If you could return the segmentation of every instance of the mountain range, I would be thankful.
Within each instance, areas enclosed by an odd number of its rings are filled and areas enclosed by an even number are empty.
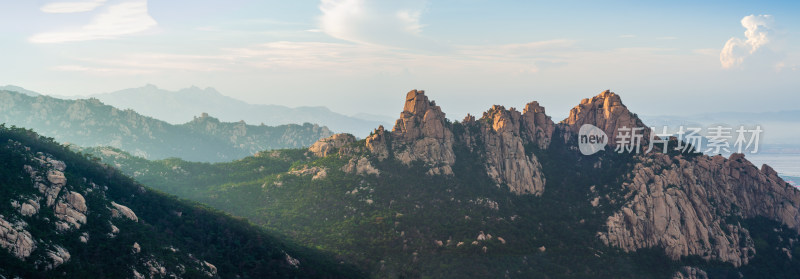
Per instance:
[[[153,85],[147,85],[142,87],[126,89],[113,92],[86,96],[91,98],[95,98],[109,105],[123,109],[131,109],[141,114],[163,120],[173,124],[185,123],[192,120],[194,116],[207,113],[227,122],[243,121],[250,124],[278,125],[312,123],[326,126],[335,131],[351,133],[360,136],[365,136],[375,127],[384,123],[371,116],[354,117],[333,112],[325,107],[299,107],[293,108],[277,105],[251,104],[223,95],[213,88],[204,88],[192,87],[174,91],[170,91],[158,88]]]
[[[362,141],[350,134],[337,134],[318,141],[308,148],[266,151],[229,163],[203,164],[174,159],[150,161],[117,149],[99,147],[83,149],[150,187],[214,207],[285,235],[301,244],[338,255],[378,278],[791,278],[800,273],[800,191],[787,183],[769,166],[756,167],[742,154],[709,156],[692,150],[680,151],[673,149],[678,143],[673,137],[650,153],[614,152],[617,143],[611,138],[604,151],[585,156],[578,151],[578,133],[588,123],[614,138],[622,127],[641,127],[646,139],[634,148],[647,147],[651,130],[623,104],[620,96],[608,90],[578,103],[564,120],[554,123],[537,101],[526,104],[521,111],[495,104],[479,117],[468,115],[461,121],[450,121],[424,91],[412,90],[405,95],[403,111],[390,131],[380,126]]]
[[[256,227],[241,219],[237,219],[194,203],[180,201],[144,186],[115,170],[67,149],[50,138],[42,137],[29,130],[0,126],[0,278],[342,278],[363,276],[356,268],[319,251],[301,247]]]
[[[32,96],[12,91],[0,90],[0,122],[32,129],[43,135],[54,138],[59,141],[86,147],[95,146],[111,146],[121,148],[138,156],[153,159],[177,157],[192,161],[211,162],[229,161],[247,156],[266,149],[297,148],[308,146],[317,140],[332,135],[331,131],[326,127],[306,123],[301,125],[293,124],[276,126],[250,125],[243,122],[223,122],[204,113],[184,124],[176,125],[142,115],[130,109],[123,110],[107,105],[96,99],[63,100],[43,95]]]

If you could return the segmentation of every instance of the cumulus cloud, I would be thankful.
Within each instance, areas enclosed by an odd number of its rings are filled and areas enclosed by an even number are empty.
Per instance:
[[[744,62],[745,58],[755,53],[770,42],[770,37],[771,27],[773,23],[773,19],[771,15],[750,15],[744,17],[741,21],[742,26],[746,29],[745,34],[745,40],[734,36],[726,42],[720,54],[720,60],[722,67],[728,69],[738,67]]]
[[[87,1],[65,2],[58,2],[47,4],[41,7],[41,11],[47,13],[74,13],[91,11],[105,4],[106,0],[95,0],[91,1]]]
[[[146,0],[138,0],[136,1],[126,1],[121,3],[108,6],[106,10],[96,15],[90,23],[74,30],[40,33],[33,36],[28,39],[34,43],[61,43],[66,42],[116,38],[125,35],[142,32],[156,26],[157,22],[149,15]]]
[[[419,41],[423,26],[420,22],[420,18],[425,6],[425,1],[397,1],[373,2],[362,0],[322,0],[319,8],[323,14],[319,17],[319,29],[326,34],[335,38],[362,44],[393,46],[406,46],[415,41]]]

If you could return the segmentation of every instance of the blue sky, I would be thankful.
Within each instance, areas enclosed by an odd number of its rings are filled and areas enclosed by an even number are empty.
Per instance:
[[[295,106],[320,104],[343,113],[361,112],[397,116],[405,91],[424,88],[452,119],[460,119],[468,112],[478,114],[494,104],[519,107],[534,99],[542,103],[557,120],[582,99],[609,88],[621,95],[628,106],[640,114],[699,113],[713,111],[764,111],[796,109],[800,85],[800,6],[797,1],[663,1],[657,4],[640,1],[438,1],[390,1],[326,0],[322,1],[170,0],[152,1],[130,0],[0,1],[0,84],[13,84],[44,93],[63,95],[87,95],[152,84],[172,90],[191,86],[216,87],[221,93],[250,102]]]

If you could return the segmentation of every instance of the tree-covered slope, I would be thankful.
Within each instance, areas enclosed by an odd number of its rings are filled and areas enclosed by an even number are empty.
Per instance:
[[[50,138],[41,137],[32,131],[0,125],[0,278],[302,278],[335,278],[360,277],[358,270],[328,255],[294,244],[288,243],[245,221],[193,203],[181,201],[141,185],[118,171],[98,163],[97,159],[70,151]]]
[[[43,96],[31,96],[11,91],[0,90],[0,123],[29,128],[43,135],[55,138],[59,141],[84,146],[113,146],[145,158],[156,159],[176,157],[191,161],[217,162],[237,159],[252,155],[261,150],[304,147],[331,134],[328,128],[306,123],[302,125],[260,126],[247,125],[243,122],[227,123],[206,115],[202,115],[187,123],[179,125],[173,125],[166,122],[141,115],[131,110],[122,110],[106,105],[95,99],[66,100]]]

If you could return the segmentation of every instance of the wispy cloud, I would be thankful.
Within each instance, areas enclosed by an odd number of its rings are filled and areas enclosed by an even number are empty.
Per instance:
[[[347,76],[364,76],[380,72],[389,74],[420,73],[478,73],[490,75],[524,75],[537,74],[553,70],[578,69],[589,71],[601,70],[606,65],[623,61],[632,65],[640,62],[651,63],[667,60],[674,61],[675,49],[643,48],[616,49],[612,51],[588,51],[577,48],[572,40],[559,39],[515,44],[485,45],[468,45],[452,46],[452,52],[431,54],[411,52],[403,49],[374,47],[370,45],[345,43],[303,42],[282,41],[219,49],[217,53],[200,55],[165,53],[135,53],[111,57],[75,58],[73,63],[54,68],[61,71],[81,72],[98,75],[136,75],[144,73],[154,74],[176,72],[254,73],[261,72],[284,74],[296,73]]]
[[[679,38],[672,36],[665,36],[663,37],[658,37],[655,39],[660,40],[675,40]]]
[[[623,34],[625,35],[620,35],[617,37],[622,38],[635,38],[636,36],[637,35],[629,34]]]
[[[47,4],[41,7],[40,11],[47,13],[74,13],[91,11],[105,4],[106,0],[94,0],[90,1],[85,1],[63,2],[58,2]]]
[[[319,8],[322,13],[318,20],[320,30],[330,36],[347,41],[363,44],[390,46],[406,46],[420,39],[423,26],[419,21],[425,6],[425,1],[373,2],[362,0],[322,0]]]
[[[60,43],[67,42],[117,38],[121,36],[143,32],[157,25],[157,22],[149,15],[146,0],[138,0],[134,1],[128,1],[108,6],[106,10],[97,14],[90,23],[74,30],[70,30],[41,33],[35,35],[29,38],[29,41],[35,43]]]
[[[720,54],[720,60],[722,67],[728,69],[740,66],[744,61],[746,57],[753,54],[758,50],[770,42],[770,32],[773,19],[771,15],[750,15],[744,17],[741,21],[742,26],[746,28],[745,35],[745,39],[734,37],[730,38],[724,46]]]

